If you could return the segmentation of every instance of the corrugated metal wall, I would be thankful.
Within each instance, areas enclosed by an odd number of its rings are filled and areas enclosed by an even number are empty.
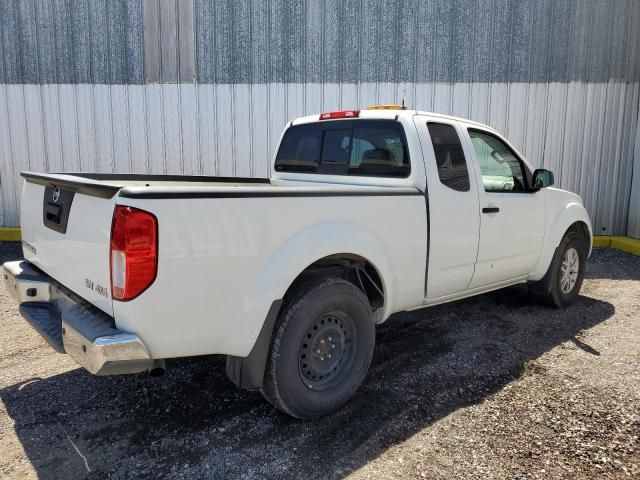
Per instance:
[[[270,159],[282,128],[290,118],[313,112],[404,100],[418,108],[468,117],[491,125],[508,135],[533,164],[552,168],[561,186],[582,193],[598,233],[619,234],[638,232],[630,224],[640,215],[630,202],[633,169],[640,100],[640,2],[633,0],[443,0],[427,2],[416,0],[270,0],[0,0],[0,181],[3,221],[8,226],[18,224],[19,170],[72,171],[76,170],[268,176]]]

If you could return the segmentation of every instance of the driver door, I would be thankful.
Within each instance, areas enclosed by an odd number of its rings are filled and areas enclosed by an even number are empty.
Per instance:
[[[540,253],[545,232],[545,199],[543,190],[534,191],[530,188],[531,174],[526,164],[504,140],[488,130],[474,128],[467,128],[479,178],[477,179],[480,199],[480,239],[475,270],[469,288],[483,287],[524,278],[532,271]]]

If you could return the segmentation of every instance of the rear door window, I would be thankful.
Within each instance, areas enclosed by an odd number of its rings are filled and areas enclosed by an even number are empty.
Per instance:
[[[465,192],[470,190],[470,181],[466,161],[461,143],[458,134],[452,125],[430,122],[427,125],[434,151],[440,182],[453,190]]]
[[[365,176],[407,177],[410,172],[410,162],[404,130],[399,122],[391,120],[366,120],[340,120],[293,126],[286,131],[277,154],[275,167],[277,171]]]

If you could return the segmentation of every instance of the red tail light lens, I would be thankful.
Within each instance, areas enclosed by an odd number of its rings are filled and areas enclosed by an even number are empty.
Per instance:
[[[360,110],[345,110],[341,111],[337,111],[322,113],[320,115],[319,120],[334,119],[351,118],[355,118],[359,117]]]
[[[111,284],[113,299],[127,301],[136,297],[151,285],[156,278],[157,270],[158,229],[156,217],[151,213],[127,206],[116,206],[113,217],[110,246]]]

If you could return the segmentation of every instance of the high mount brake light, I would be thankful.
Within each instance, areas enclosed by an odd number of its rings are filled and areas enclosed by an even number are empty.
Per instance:
[[[355,118],[359,117],[360,110],[344,110],[342,111],[326,112],[320,114],[319,120],[335,119],[348,118]]]
[[[157,272],[158,228],[156,217],[151,213],[128,206],[115,206],[112,224],[110,248],[111,285],[113,300],[128,301],[138,296],[154,282]]]

